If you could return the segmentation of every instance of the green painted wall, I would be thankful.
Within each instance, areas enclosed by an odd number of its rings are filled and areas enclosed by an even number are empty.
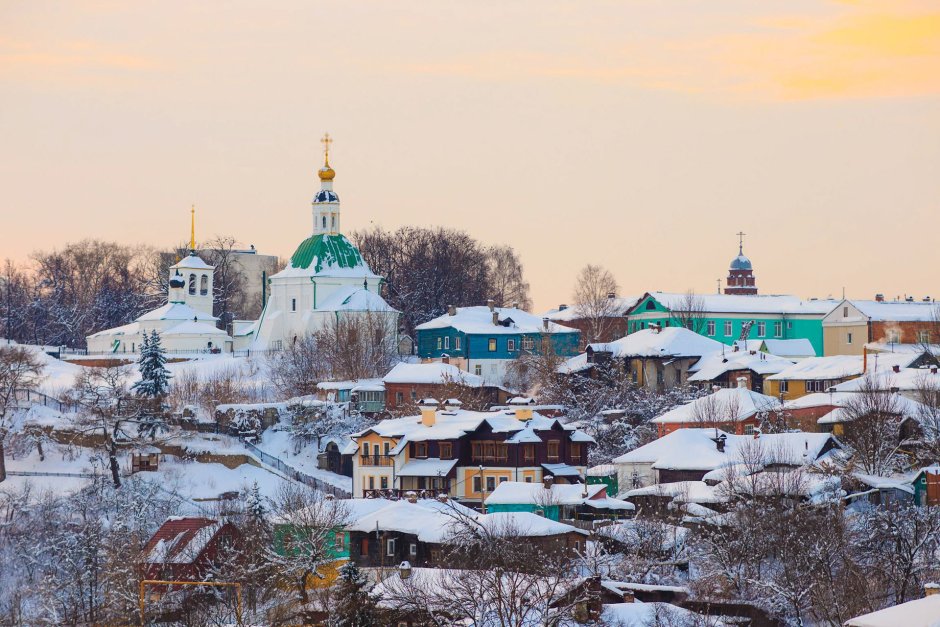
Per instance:
[[[543,510],[545,518],[555,521],[559,521],[560,517],[560,508],[556,505],[551,505],[543,507],[531,504],[494,504],[486,506],[487,512],[491,513],[500,512],[525,512],[534,513],[539,509]]]

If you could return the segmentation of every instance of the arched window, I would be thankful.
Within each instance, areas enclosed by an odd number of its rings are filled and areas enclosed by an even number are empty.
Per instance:
[[[208,276],[202,274],[200,284],[200,294],[204,296],[208,294]]]
[[[325,229],[326,227],[326,215],[322,216],[322,228]]]
[[[196,294],[196,274],[189,274],[189,286],[188,291],[191,296]]]
[[[334,214],[332,217],[331,215],[331,227],[334,231],[336,228],[336,218]]]
[[[652,300],[648,300],[646,304],[646,310],[654,310],[655,308],[655,304]]]

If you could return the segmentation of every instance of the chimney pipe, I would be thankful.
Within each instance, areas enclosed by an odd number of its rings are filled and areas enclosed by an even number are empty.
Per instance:
[[[635,593],[631,590],[622,590],[622,603],[635,603]]]
[[[419,407],[421,414],[421,421],[423,426],[430,427],[436,423],[436,415],[439,404],[438,401],[432,398],[419,400]]]
[[[717,451],[722,453],[726,452],[725,451],[727,436],[723,434],[718,436],[715,440]]]
[[[448,305],[448,315],[451,316],[455,316],[456,314],[456,306],[454,305]]]
[[[492,298],[487,300],[487,305],[490,311],[494,311],[495,309],[495,302]]]
[[[893,365],[892,369],[894,373],[899,373],[900,371],[900,367],[898,364],[894,364],[896,365]]]
[[[408,491],[405,495],[407,501],[412,504],[416,504],[418,499],[417,498],[417,493],[413,491]]]
[[[445,353],[441,355],[441,363],[445,364],[449,364],[449,355]]]
[[[544,490],[551,490],[553,483],[554,479],[552,475],[544,475],[542,481]]]
[[[499,325],[499,314],[497,311],[493,311],[492,314],[492,323],[495,327]]]
[[[880,293],[879,293],[875,295],[875,301],[878,302],[884,302],[885,300],[884,294]]]
[[[549,319],[548,317],[544,317],[542,319],[544,331],[549,329]]]
[[[607,298],[610,300],[612,300],[616,298],[616,293],[614,292],[608,292],[607,294]]]
[[[930,367],[930,370],[931,374],[937,374],[938,372],[938,367],[935,365],[934,365]]]
[[[737,387],[740,388],[745,388],[746,390],[747,384],[747,378],[745,377],[739,377],[736,379],[737,383]]]
[[[412,567],[408,561],[403,561],[399,567],[399,573],[401,579],[407,579],[411,577],[412,571]]]
[[[514,301],[512,304],[512,308],[514,309],[518,309],[519,308],[519,304],[518,301]]]

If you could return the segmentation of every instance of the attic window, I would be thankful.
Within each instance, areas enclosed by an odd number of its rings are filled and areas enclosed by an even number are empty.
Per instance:
[[[651,310],[655,310],[655,304],[652,300],[648,300],[645,307],[647,311]]]

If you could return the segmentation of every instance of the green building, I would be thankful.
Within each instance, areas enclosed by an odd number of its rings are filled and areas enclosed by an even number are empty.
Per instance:
[[[805,339],[809,341],[818,356],[823,354],[823,335],[822,318],[838,305],[836,300],[802,299],[796,296],[782,295],[699,294],[685,293],[647,292],[628,314],[628,332],[632,333],[656,325],[685,327],[717,341],[730,345],[739,340],[778,340]]]

